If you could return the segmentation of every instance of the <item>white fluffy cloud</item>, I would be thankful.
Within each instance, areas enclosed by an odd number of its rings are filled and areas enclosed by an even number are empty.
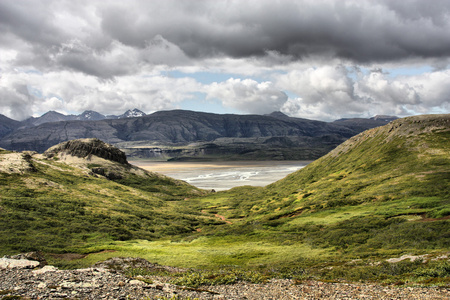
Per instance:
[[[250,79],[243,79],[245,80],[229,78],[227,81],[219,83],[213,83],[206,88],[207,94],[207,98],[215,98],[220,99],[224,106],[237,109],[242,112],[262,114],[278,111],[288,98],[286,94],[278,89],[270,82],[266,82],[258,83],[257,81]]]
[[[122,76],[115,79],[104,80],[94,76],[64,71],[46,73],[28,72],[26,76],[21,72],[11,72],[2,75],[2,86],[0,90],[0,109],[12,118],[21,119],[31,115],[31,113],[38,115],[50,110],[54,110],[68,113],[75,112],[81,112],[85,110],[95,110],[105,114],[119,114],[130,108],[138,108],[148,112],[166,109],[172,109],[178,106],[181,101],[192,98],[192,94],[202,89],[201,85],[191,78],[172,78],[158,74],[142,74],[138,76]]]
[[[367,105],[366,100],[355,93],[353,79],[350,77],[349,72],[344,66],[339,65],[337,66],[326,66],[318,68],[309,68],[305,70],[298,70],[290,72],[288,74],[279,76],[277,83],[283,89],[288,90],[299,96],[298,98],[289,99],[282,108],[282,111],[290,115],[301,117],[311,118],[330,119],[335,119],[347,114],[356,114],[360,115],[365,114]]]
[[[308,118],[317,118],[327,120],[332,120],[342,117],[352,117],[361,116],[368,117],[378,114],[386,114],[403,116],[418,113],[448,112],[450,95],[450,70],[430,72],[418,75],[391,77],[389,73],[378,70],[363,72],[355,68],[347,68],[339,65],[335,67],[327,66],[294,71],[277,77],[277,83],[280,88],[291,91],[299,96],[289,99],[283,106],[281,110],[289,115]]]

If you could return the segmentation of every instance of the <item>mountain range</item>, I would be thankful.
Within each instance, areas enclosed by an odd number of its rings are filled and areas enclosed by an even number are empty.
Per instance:
[[[197,160],[201,159],[214,160],[311,160],[322,156],[347,139],[364,130],[386,124],[397,118],[388,116],[365,119],[361,118],[340,120],[331,123],[290,117],[280,112],[276,112],[266,115],[251,115],[217,114],[181,110],[161,111],[148,115],[137,109],[130,110],[119,116],[106,116],[93,111],[86,111],[79,115],[64,115],[58,112],[50,111],[38,118],[30,118],[22,122],[15,121],[0,115],[0,146],[6,149],[19,151],[28,150],[42,152],[54,145],[71,139],[88,138],[99,138],[120,148],[130,157],[160,160]]]
[[[6,149],[19,151],[28,150],[42,152],[54,145],[71,139],[88,138],[99,138],[120,148],[130,157],[148,158],[162,160],[219,159],[223,160],[238,159],[308,160],[320,157],[347,139],[364,130],[383,125],[397,118],[387,116],[380,118],[338,120],[334,122],[324,122],[290,117],[280,112],[264,115],[215,114],[182,110],[161,111],[148,115],[134,108],[119,116],[106,116],[93,111],[86,111],[80,115],[65,115],[51,111],[38,118],[30,118],[22,122],[12,120],[4,116],[0,117],[0,146]]]
[[[104,115],[95,111],[87,110],[82,113],[78,115],[67,115],[54,111],[50,111],[46,113],[39,117],[31,117],[21,122],[21,127],[32,127],[47,123],[65,121],[71,121],[75,120],[84,121],[95,121],[107,119],[119,119],[144,116],[147,114],[136,108],[132,110],[128,110],[124,113],[120,115]]]

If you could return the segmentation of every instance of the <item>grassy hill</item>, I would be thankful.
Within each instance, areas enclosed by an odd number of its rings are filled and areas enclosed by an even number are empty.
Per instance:
[[[154,240],[165,236],[190,233],[200,226],[218,223],[188,208],[182,208],[174,201],[206,193],[183,182],[158,174],[148,172],[128,164],[125,157],[121,151],[95,139],[88,139],[64,143],[48,150],[44,155],[28,152],[21,153],[5,151],[0,152],[0,237],[1,241],[0,252],[4,254],[36,250],[47,252],[88,252],[105,243],[118,240],[141,239]]]
[[[306,236],[305,241],[313,245],[324,247],[334,247],[341,251],[372,254],[389,249],[397,249],[401,251],[419,249],[450,248],[450,224],[448,220],[450,212],[450,115],[433,115],[401,119],[384,126],[366,131],[348,140],[325,156],[283,179],[264,188],[254,188],[248,187],[238,188],[202,199],[203,204],[209,203],[211,212],[222,214],[233,222],[264,233],[276,231]]]
[[[430,115],[399,119],[387,125],[366,131],[348,140],[325,156],[281,180],[266,187],[241,187],[218,193],[207,193],[182,182],[141,170],[128,164],[118,152],[110,151],[96,139],[60,145],[40,155],[31,153],[0,152],[0,237],[2,241],[0,252],[4,254],[28,250],[87,253],[91,254],[70,264],[85,265],[113,256],[139,256],[161,264],[193,268],[255,270],[260,273],[303,278],[398,281],[408,279],[416,282],[446,284],[450,283],[450,265],[445,257],[450,246],[450,115]],[[420,260],[389,263],[385,259],[407,255],[422,255]],[[188,278],[205,278],[195,274]]]

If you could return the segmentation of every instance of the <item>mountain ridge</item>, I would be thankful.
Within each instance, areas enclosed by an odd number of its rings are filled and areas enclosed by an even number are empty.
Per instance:
[[[67,115],[60,113],[56,111],[49,111],[45,113],[39,117],[31,117],[26,119],[22,121],[16,121],[20,123],[19,127],[32,127],[40,125],[46,123],[58,122],[63,121],[71,121],[75,120],[84,121],[95,121],[107,119],[116,119],[138,117],[145,116],[146,114],[140,110],[136,108],[132,110],[128,110],[120,115],[104,115],[95,111],[91,110],[86,110],[78,115],[71,114]]]
[[[207,113],[182,110],[156,112],[152,114],[139,117],[82,121],[71,120],[54,123],[44,123],[34,127],[14,131],[0,139],[0,147],[17,151],[28,150],[42,152],[54,145],[71,139],[88,138],[99,138],[120,148],[130,156],[145,158],[182,159],[216,158],[221,159],[315,159],[326,153],[345,140],[364,129],[386,123],[386,121],[373,121],[367,126],[360,126],[356,129],[346,125],[290,117],[276,113],[269,115],[244,115]]]

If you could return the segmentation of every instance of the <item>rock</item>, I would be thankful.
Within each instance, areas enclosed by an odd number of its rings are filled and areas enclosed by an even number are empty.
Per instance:
[[[23,269],[29,269],[38,267],[40,263],[38,261],[34,261],[25,259],[17,259],[2,257],[4,258],[0,258],[0,269],[16,269],[14,268]]]
[[[18,254],[13,256],[11,256],[11,258],[16,259],[26,259],[30,260],[37,261],[40,263],[39,266],[40,267],[47,265],[47,262],[45,258],[42,253],[38,251],[33,251],[35,252],[30,252]]]
[[[2,269],[0,273],[0,291],[4,292],[3,298],[14,299],[51,299],[66,298],[91,300],[104,299],[112,300],[123,299],[202,299],[206,300],[217,299],[228,299],[232,300],[245,299],[363,299],[422,299],[426,300],[443,299],[449,299],[449,289],[444,287],[416,287],[400,288],[396,286],[388,286],[369,284],[331,283],[309,280],[301,282],[285,279],[274,279],[262,284],[252,284],[241,282],[229,285],[203,286],[196,288],[183,287],[168,283],[166,278],[159,276],[151,276],[156,282],[152,284],[141,283],[137,280],[128,278],[118,273],[100,272],[95,269],[69,270],[60,270],[56,272],[36,273],[28,269]]]
[[[143,282],[144,281],[134,279],[132,280],[130,280],[129,284],[131,285],[142,286],[146,284]]]
[[[127,165],[128,164],[126,156],[124,152],[115,147],[100,140],[96,138],[88,138],[86,139],[80,139],[67,141],[54,146],[44,152],[44,155],[49,158],[55,157],[60,154],[69,155],[81,158],[90,159],[93,155],[104,159],[123,164]]]
[[[53,266],[49,266],[47,265],[42,268],[37,270],[33,270],[33,273],[36,274],[41,274],[49,272],[53,272],[58,271],[58,268],[57,268]]]

